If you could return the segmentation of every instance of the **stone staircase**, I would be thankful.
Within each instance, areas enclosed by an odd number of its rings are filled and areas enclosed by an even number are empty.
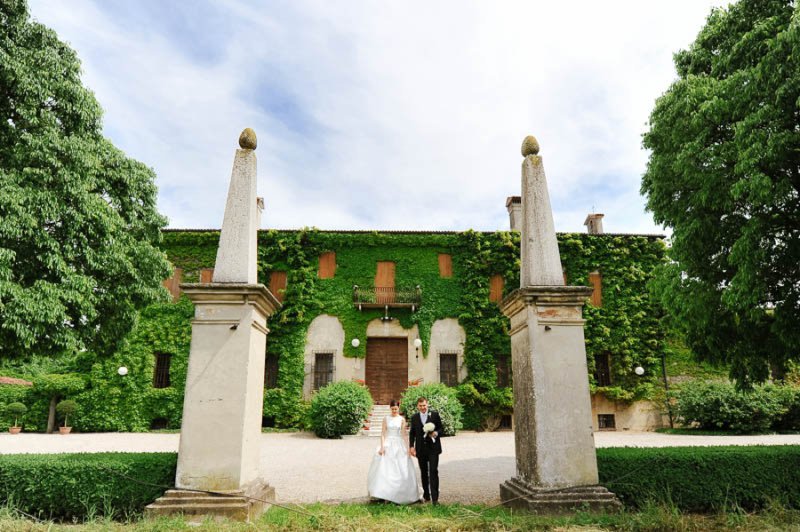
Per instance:
[[[373,437],[380,437],[382,428],[382,424],[384,417],[390,415],[391,411],[389,405],[374,405],[372,410],[361,432],[362,435]]]
[[[202,520],[207,516],[222,517],[242,521],[250,521],[264,511],[266,503],[245,497],[243,491],[220,491],[219,494],[215,494],[177,489],[170,489],[161,497],[145,508],[145,515],[150,517],[180,514],[185,515],[189,521]],[[265,501],[274,501],[274,488],[268,488],[259,498]]]

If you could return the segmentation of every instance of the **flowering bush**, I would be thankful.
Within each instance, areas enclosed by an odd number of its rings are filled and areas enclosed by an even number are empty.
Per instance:
[[[440,383],[433,383],[407,388],[401,399],[401,412],[409,419],[417,410],[417,398],[422,397],[427,398],[430,409],[438,412],[441,418],[443,427],[443,436],[454,436],[462,427],[463,407],[458,399],[456,390]]]
[[[372,399],[367,388],[354,382],[340,381],[328,385],[319,390],[312,398],[309,416],[311,428],[319,438],[339,438],[343,435],[356,434],[366,419],[372,407]]]

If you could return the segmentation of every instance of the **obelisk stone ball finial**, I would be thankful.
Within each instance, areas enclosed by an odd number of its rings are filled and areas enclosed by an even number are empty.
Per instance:
[[[245,128],[240,135],[239,140],[239,144],[242,149],[246,149],[255,150],[257,146],[257,139],[255,131],[251,128]]]
[[[537,140],[534,136],[530,135],[523,140],[521,151],[523,157],[527,157],[529,155],[538,155],[539,151],[539,144]]]

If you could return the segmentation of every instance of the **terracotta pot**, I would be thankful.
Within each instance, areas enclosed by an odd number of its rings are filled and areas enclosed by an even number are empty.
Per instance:
[[[11,426],[13,427],[9,427],[9,432],[12,434],[18,434],[21,432],[22,428],[21,426]]]
[[[73,427],[66,427],[62,426],[60,427],[59,428],[59,433],[63,435],[68,434],[71,432],[71,428]]]

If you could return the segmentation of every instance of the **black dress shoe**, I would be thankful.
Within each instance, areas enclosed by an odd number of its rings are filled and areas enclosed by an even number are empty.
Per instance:
[[[439,505],[438,500],[433,500],[431,504],[434,506],[435,506]]]

